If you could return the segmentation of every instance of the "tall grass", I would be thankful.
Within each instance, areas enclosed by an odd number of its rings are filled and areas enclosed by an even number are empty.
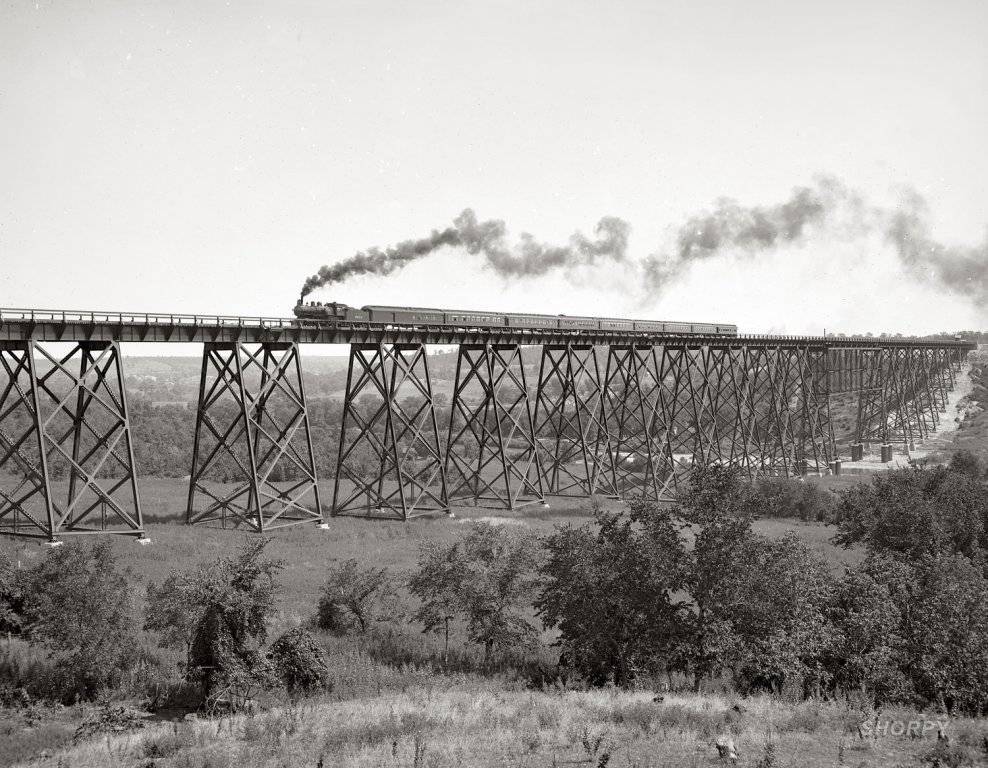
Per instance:
[[[673,694],[656,703],[651,692],[633,693],[607,689],[584,692],[543,693],[500,689],[495,681],[463,680],[443,688],[432,685],[412,685],[402,693],[365,696],[342,703],[329,697],[256,715],[152,726],[141,732],[100,739],[68,748],[31,764],[39,766],[85,768],[144,765],[225,768],[255,768],[281,766],[413,766],[495,766],[607,765],[657,768],[717,764],[714,740],[725,733],[733,738],[743,765],[755,765],[771,756],[772,765],[787,768],[833,768],[840,752],[848,765],[914,765],[935,746],[935,737],[859,739],[853,732],[847,705],[835,702],[794,704],[780,698],[754,697],[741,701],[731,696]],[[963,720],[950,723],[957,749],[975,764],[984,764],[978,741],[988,735],[985,721]],[[897,712],[892,715],[917,718],[917,713]]]

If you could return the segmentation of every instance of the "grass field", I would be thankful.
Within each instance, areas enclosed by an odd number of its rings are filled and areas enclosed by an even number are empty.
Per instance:
[[[415,565],[422,543],[456,539],[471,520],[484,520],[517,524],[537,533],[547,533],[563,522],[579,525],[592,519],[592,500],[551,497],[549,510],[534,505],[513,513],[474,507],[454,507],[455,518],[440,516],[419,518],[408,522],[341,517],[331,519],[328,531],[308,523],[271,532],[268,554],[287,563],[281,577],[280,609],[286,622],[311,614],[328,565],[334,560],[350,558],[408,573]],[[206,526],[188,526],[183,523],[188,481],[176,478],[151,478],[142,481],[142,498],[150,546],[140,546],[130,537],[114,538],[114,548],[124,566],[132,570],[136,583],[159,582],[170,573],[235,552],[249,532]],[[768,519],[755,522],[756,531],[777,538],[794,529],[836,568],[859,561],[860,552],[840,549],[829,542],[835,528],[823,524]],[[20,540],[3,537],[0,548],[25,564],[47,552],[46,544],[35,540]],[[822,478],[813,482],[845,483],[844,478]],[[326,499],[330,498],[332,484],[325,484]],[[605,508],[619,503],[603,500]]]
[[[842,703],[794,702],[779,698],[755,697],[742,700],[722,695],[666,695],[661,703],[653,701],[653,692],[602,691],[545,693],[507,689],[491,682],[437,680],[435,685],[413,686],[400,693],[362,697],[344,703],[314,700],[254,716],[150,726],[138,732],[95,739],[28,763],[32,766],[86,768],[121,766],[201,768],[374,767],[444,768],[456,766],[515,766],[519,768],[578,765],[594,768],[685,768],[729,764],[717,757],[716,739],[732,738],[740,765],[781,768],[985,765],[984,739],[988,736],[988,721],[954,720],[946,724],[953,753],[935,764],[930,758],[937,746],[934,716],[899,708],[877,714],[890,733],[860,738],[858,724],[877,715]],[[897,721],[903,730],[915,723],[912,735],[898,733]]]

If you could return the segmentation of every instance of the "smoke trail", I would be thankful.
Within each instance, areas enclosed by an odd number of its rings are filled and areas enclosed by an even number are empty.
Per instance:
[[[338,263],[321,267],[316,274],[306,280],[302,289],[303,296],[322,286],[343,282],[352,276],[362,274],[388,275],[412,262],[428,256],[444,246],[461,246],[471,255],[483,257],[485,265],[503,277],[514,278],[543,275],[550,271],[595,264],[598,259],[624,261],[631,226],[620,219],[611,216],[601,219],[595,230],[596,239],[592,240],[578,232],[571,236],[568,245],[556,246],[537,242],[529,233],[523,233],[514,249],[508,245],[506,224],[500,220],[479,221],[472,209],[465,209],[453,222],[454,226],[440,231],[435,231],[427,238],[406,241],[387,249],[371,248]]]
[[[448,228],[440,232],[434,230],[430,237],[401,242],[397,245],[383,250],[375,247],[358,253],[346,260],[330,265],[321,266],[317,273],[308,278],[304,283],[301,292],[303,297],[316,288],[329,284],[342,282],[354,275],[367,274],[387,275],[403,267],[409,263],[428,255],[444,245],[456,245],[460,243],[459,233],[454,229]]]
[[[686,274],[693,265],[733,251],[754,259],[811,236],[818,240],[851,240],[876,234],[892,245],[905,268],[918,279],[936,284],[974,301],[983,309],[988,302],[988,240],[975,247],[948,247],[931,238],[927,203],[916,192],[907,192],[899,204],[891,208],[868,204],[861,195],[833,177],[818,177],[812,185],[797,187],[785,201],[768,206],[745,206],[722,197],[711,210],[688,218],[672,235],[671,245],[631,265],[640,269],[643,300],[650,303]],[[508,241],[507,226],[499,219],[480,221],[472,209],[465,209],[453,222],[452,226],[417,240],[409,240],[385,249],[371,248],[335,264],[321,267],[303,286],[303,296],[322,286],[341,282],[360,274],[387,275],[444,247],[461,247],[498,275],[508,278],[525,278],[602,263],[625,263],[631,226],[615,216],[600,219],[592,239],[578,232],[564,245],[544,244],[525,232],[513,246]]]
[[[980,246],[966,247],[948,247],[932,239],[929,234],[928,207],[925,200],[915,191],[907,190],[898,209],[890,215],[885,237],[894,245],[901,260],[911,273],[922,279],[930,279],[951,290],[974,299],[983,307],[988,301],[988,237]]]
[[[646,289],[652,294],[661,292],[667,284],[678,280],[692,264],[718,255],[728,248],[740,249],[751,256],[802,237],[809,226],[825,219],[838,200],[848,199],[851,195],[839,182],[830,178],[820,178],[814,187],[797,187],[786,202],[766,207],[744,207],[729,198],[718,199],[714,210],[690,218],[676,233],[676,249],[649,255],[643,262]]]
[[[788,200],[772,206],[744,207],[729,199],[719,199],[713,211],[692,217],[675,233],[674,246],[648,256],[642,262],[646,299],[654,299],[673,283],[683,278],[693,264],[718,256],[730,250],[754,259],[786,244],[804,239],[811,230],[827,238],[852,239],[878,233],[895,247],[900,261],[915,276],[981,302],[988,302],[988,241],[977,247],[948,247],[930,238],[927,203],[918,193],[909,190],[898,205],[892,208],[870,205],[856,192],[833,177],[819,177],[812,186],[795,188]]]

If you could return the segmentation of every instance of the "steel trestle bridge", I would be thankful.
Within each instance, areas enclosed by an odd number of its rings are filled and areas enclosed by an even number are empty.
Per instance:
[[[748,476],[840,473],[842,458],[860,459],[865,449],[876,444],[887,461],[895,444],[909,448],[937,428],[964,358],[974,343],[910,338],[662,335],[623,331],[574,331],[328,322],[284,318],[0,309],[0,533],[55,539],[67,534],[116,533],[143,536],[144,526],[120,344],[143,342],[203,343],[203,353],[186,510],[187,522],[240,526],[260,531],[296,524],[325,522],[300,354],[302,344],[350,344],[349,365],[329,514],[402,519],[448,511],[452,502],[514,509],[554,495],[671,498],[694,465],[716,463],[736,466]],[[426,348],[427,344],[459,346],[451,402],[434,392]],[[536,382],[528,382],[522,349],[542,347]],[[835,439],[835,420],[845,425],[846,437]],[[54,342],[69,342],[68,352],[52,352]]]

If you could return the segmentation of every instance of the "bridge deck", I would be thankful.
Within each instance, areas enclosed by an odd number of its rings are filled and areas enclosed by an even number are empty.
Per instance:
[[[315,344],[387,343],[468,344],[498,343],[511,344],[563,344],[568,343],[625,345],[634,343],[732,347],[747,346],[788,347],[806,346],[846,349],[889,347],[976,349],[976,344],[964,341],[899,337],[863,337],[740,335],[736,337],[657,334],[609,331],[522,330],[509,328],[461,328],[345,323],[334,324],[291,318],[124,312],[106,312],[0,308],[0,342],[116,341],[121,342],[304,343]]]

